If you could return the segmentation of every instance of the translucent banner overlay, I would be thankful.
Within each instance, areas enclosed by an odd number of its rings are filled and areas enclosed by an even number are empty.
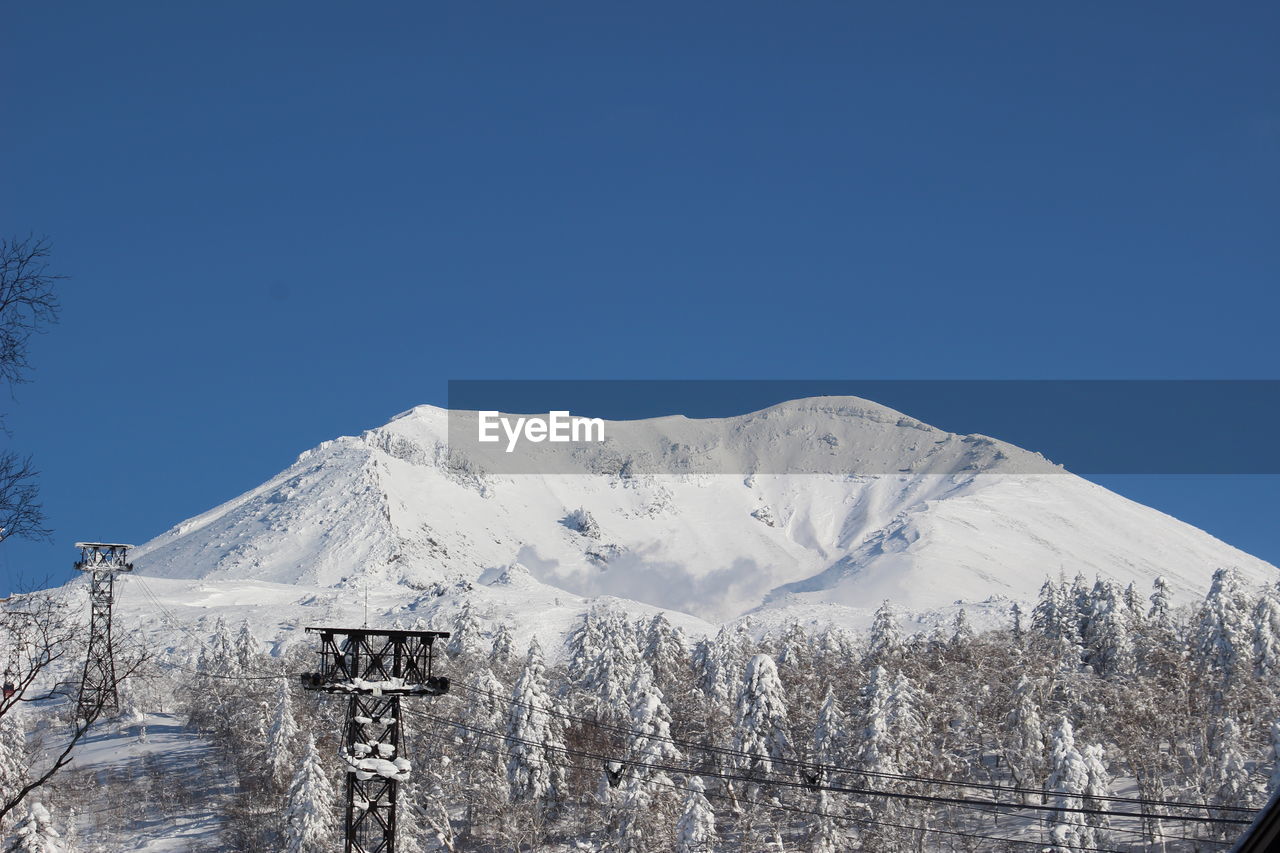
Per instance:
[[[448,451],[460,463],[494,474],[580,473],[631,476],[650,474],[832,474],[853,476],[984,473],[1169,474],[1280,474],[1280,380],[454,380],[449,383]]]

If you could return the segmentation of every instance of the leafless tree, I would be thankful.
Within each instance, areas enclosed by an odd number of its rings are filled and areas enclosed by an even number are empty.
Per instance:
[[[34,469],[30,456],[24,457],[8,449],[0,453],[0,543],[12,536],[40,540],[48,539],[51,531],[45,526],[43,512],[35,479],[38,472]]]
[[[57,321],[60,307],[54,284],[63,277],[49,273],[47,264],[52,248],[45,238],[28,237],[15,239],[0,238],[0,382],[14,385],[27,382],[29,373],[28,348],[31,337]]]
[[[76,660],[84,654],[81,625],[70,614],[67,603],[55,593],[39,592],[10,597],[0,607],[0,661],[3,666],[3,692],[0,696],[0,718],[11,713],[19,704],[68,700],[74,709],[80,682],[72,676],[76,671]],[[71,761],[73,752],[103,710],[101,706],[91,710],[87,719],[72,718],[63,737],[55,740],[56,745],[51,756],[32,762],[29,779],[0,798],[0,825],[4,824],[7,816],[33,793],[45,785]],[[152,658],[147,650],[138,643],[117,643],[115,664],[118,681],[127,678],[140,670]]]
[[[60,307],[55,288],[56,282],[63,277],[48,272],[49,242],[42,238],[29,237],[13,239],[0,238],[0,383],[10,388],[28,381],[31,368],[28,355],[30,339],[57,321]],[[35,470],[30,458],[8,449],[0,451],[0,542],[12,536],[45,540],[49,535],[39,501]],[[0,413],[0,428],[4,427],[4,416]]]

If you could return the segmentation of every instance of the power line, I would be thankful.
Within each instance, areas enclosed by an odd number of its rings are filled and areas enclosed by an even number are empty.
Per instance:
[[[948,798],[929,795],[822,786],[788,780],[740,779],[750,782],[828,790],[837,793],[851,793],[949,803],[968,807],[1059,812],[1074,812],[1112,816],[1214,824],[1248,824],[1249,820],[1179,815],[1153,814],[1059,807],[1043,804],[1023,804],[965,798]],[[901,781],[979,789],[1002,793],[1063,796],[1065,792],[944,779],[906,774],[895,774],[780,758],[771,759],[774,763],[814,770]],[[741,751],[646,733],[548,708],[540,707],[465,684],[456,684],[462,689],[552,716],[619,733],[641,735],[701,752],[744,758],[754,757]],[[1098,795],[1090,800],[1169,808],[1191,808],[1254,814],[1258,810],[1239,806],[1209,806],[1205,804],[1174,801],[1159,801],[1113,795]],[[171,623],[190,636],[206,649],[205,642],[176,620],[139,577],[141,590]],[[287,679],[288,675],[279,673],[257,676],[218,675],[194,670],[175,664],[168,664],[174,668],[214,678],[245,681]],[[684,769],[667,767],[674,772],[691,772]],[[466,728],[464,724],[451,723]]]
[[[847,815],[840,815],[779,804],[769,804],[770,808],[874,826],[885,826],[915,831],[964,837],[979,840],[996,841],[1043,848],[1045,843],[1005,837],[899,824],[872,818],[859,818]],[[422,712],[408,711],[413,714],[504,740],[562,752],[574,756],[597,760],[601,760],[601,756],[565,747],[549,747],[543,744],[510,735],[475,728],[459,722],[438,718]],[[680,769],[621,759],[619,763],[677,772],[682,775],[718,778],[730,781],[759,782],[748,778],[713,772],[701,772],[690,769]],[[1069,849],[1094,853],[1124,853],[1118,849],[1069,845]],[[663,783],[658,780],[646,780],[651,783],[663,785],[682,791],[687,789],[673,783]],[[704,792],[704,796],[710,796],[735,801],[731,796]],[[500,751],[477,746],[476,748],[499,755]],[[428,736],[444,737],[428,731]],[[576,765],[577,769],[583,770],[592,769]]]
[[[672,737],[664,737],[641,732],[629,728],[571,714],[557,709],[540,707],[516,699],[461,683],[455,683],[460,689],[561,718],[620,733],[642,736],[694,750],[740,758],[753,758],[751,754],[738,750],[697,743]],[[1060,796],[1063,792],[958,780],[950,780],[907,774],[895,774],[878,771],[871,771],[820,763],[808,763],[792,759],[770,759],[775,763],[807,769],[903,781],[982,789],[1000,793],[1031,794],[1046,796]],[[1203,809],[1209,808],[1206,804],[1175,801],[1159,801],[1113,795],[1100,795],[1089,799],[1138,805]],[[1256,814],[1256,809],[1237,806],[1212,806],[1216,810]],[[1145,818],[1179,818],[1171,815],[1140,815]],[[1247,824],[1247,820],[1235,821]]]
[[[981,809],[1004,809],[1016,811],[1036,811],[1117,817],[1146,818],[1150,816],[1137,812],[1122,812],[1088,808],[1037,804],[1018,804],[969,798],[951,797],[895,791],[812,784],[786,779],[755,778],[716,771],[695,771],[691,768],[657,764],[578,751],[577,754],[594,759],[682,774],[692,773],[748,783],[878,797],[957,805]],[[1250,821],[1231,818],[1217,818],[1194,816],[1167,816],[1162,819],[1197,823],[1218,824],[1226,823],[1248,825]],[[503,734],[474,727],[462,722],[434,716],[425,712],[412,711],[436,722],[454,726],[478,733],[505,738]],[[533,743],[540,748],[569,752],[568,748]]]

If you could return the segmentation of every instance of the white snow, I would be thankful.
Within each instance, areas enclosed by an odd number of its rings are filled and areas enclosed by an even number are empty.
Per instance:
[[[1167,577],[1176,600],[1202,595],[1213,569],[1232,564],[1252,583],[1274,578],[1277,569],[1192,527],[1076,477],[1032,454],[985,437],[952,435],[856,397],[796,400],[740,418],[694,420],[678,417],[608,424],[609,443],[579,450],[574,458],[582,471],[615,470],[621,457],[644,458],[650,447],[678,448],[689,474],[495,474],[481,451],[461,460],[447,448],[447,412],[424,406],[402,414],[382,428],[321,444],[271,481],[140,546],[133,556],[138,573],[159,590],[166,579],[193,578],[161,598],[187,621],[203,608],[272,623],[268,636],[327,614],[352,614],[366,586],[382,617],[410,622],[423,615],[447,630],[456,600],[471,597],[483,621],[512,621],[528,634],[536,630],[554,655],[556,637],[595,596],[615,596],[639,613],[657,606],[695,616],[685,626],[697,632],[752,611],[769,621],[771,611],[862,626],[885,597],[910,613],[996,599],[1030,601],[1046,575],[1099,574],[1146,591],[1157,574]],[[798,473],[830,467],[830,453],[847,453],[851,468],[896,471],[878,476]],[[698,473],[715,467],[754,474]]]

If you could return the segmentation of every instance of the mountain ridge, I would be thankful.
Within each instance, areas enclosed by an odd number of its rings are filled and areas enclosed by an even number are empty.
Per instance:
[[[667,417],[608,423],[603,446],[572,449],[568,468],[540,474],[504,473],[500,456],[449,443],[449,419],[474,415],[417,406],[356,437],[339,437],[302,453],[294,464],[256,488],[171,528],[134,552],[141,572],[158,577],[261,581],[341,588],[372,585],[413,589],[481,582],[515,563],[526,567],[534,581],[573,597],[613,596],[721,622],[763,609],[838,605],[861,611],[888,597],[906,609],[923,610],[996,597],[1028,601],[1046,575],[1084,573],[1146,587],[1157,574],[1166,576],[1176,597],[1199,595],[1215,567],[1233,564],[1252,582],[1274,578],[1277,569],[1171,517],[1076,477],[1037,454],[987,436],[957,436],[861,398],[807,398],[728,418]],[[775,465],[791,466],[799,473],[776,473]]]

